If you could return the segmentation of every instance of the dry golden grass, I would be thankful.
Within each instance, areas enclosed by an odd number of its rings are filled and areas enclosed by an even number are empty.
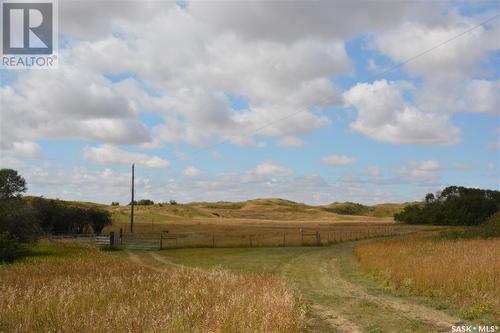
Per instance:
[[[220,271],[208,272],[189,269],[171,268],[166,271],[156,270],[131,262],[124,258],[113,256],[89,249],[84,255],[62,258],[39,260],[0,267],[0,332],[244,332],[297,332],[303,329],[304,312],[297,305],[292,294],[279,278],[267,275],[237,274]]]
[[[404,292],[433,297],[442,302],[450,302],[460,309],[464,317],[469,319],[478,318],[490,318],[498,321],[500,317],[500,260],[500,239],[445,240],[427,239],[420,237],[408,237],[398,240],[379,241],[359,246],[355,251],[362,267],[367,271],[376,274],[388,284]]]

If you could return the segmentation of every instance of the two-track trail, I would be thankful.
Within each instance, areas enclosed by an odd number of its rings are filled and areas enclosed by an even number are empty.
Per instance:
[[[444,312],[419,303],[411,298],[394,296],[384,289],[354,273],[357,269],[353,249],[359,242],[348,242],[331,246],[305,250],[297,255],[297,249],[290,248],[290,255],[282,257],[275,272],[283,277],[297,293],[308,308],[306,332],[346,332],[350,333],[365,332],[449,332],[452,326],[462,321]],[[172,268],[196,269],[192,264],[187,268],[180,259],[168,251],[154,252],[128,252],[130,259],[156,270]],[[250,257],[262,261],[263,265],[269,256],[269,249],[261,248],[254,248],[244,255],[240,252],[234,257],[235,261],[249,260]],[[195,249],[196,253],[201,257],[209,251],[215,267],[234,270],[232,266],[217,265],[216,249]],[[221,254],[221,263],[225,263]],[[286,247],[280,251],[287,252]]]
[[[308,321],[308,331],[315,332],[449,332],[452,326],[461,320],[446,313],[418,303],[409,299],[390,295],[386,290],[361,283],[344,271],[348,270],[348,266],[356,263],[353,253],[353,249],[358,242],[351,242],[319,249],[318,251],[306,253],[291,260],[283,267],[282,274],[291,285],[297,289],[310,307],[310,315]]]

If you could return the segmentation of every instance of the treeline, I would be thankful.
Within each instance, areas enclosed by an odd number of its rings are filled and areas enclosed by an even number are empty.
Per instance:
[[[450,186],[435,194],[431,193],[427,194],[423,203],[408,206],[401,212],[394,216],[395,220],[411,224],[451,225],[460,225],[467,226],[478,225],[484,222],[491,216],[500,210],[500,192],[492,190],[485,190],[474,188],[470,188],[455,186]]]
[[[111,216],[108,211],[93,207],[83,207],[65,204],[59,201],[40,198],[35,198],[28,201],[23,199],[22,195],[27,189],[25,179],[14,170],[10,169],[0,169],[0,261],[7,261],[12,257],[12,253],[18,246],[12,246],[17,242],[26,243],[34,241],[42,235],[47,234],[86,233],[86,232],[101,233],[104,227],[111,224]]]

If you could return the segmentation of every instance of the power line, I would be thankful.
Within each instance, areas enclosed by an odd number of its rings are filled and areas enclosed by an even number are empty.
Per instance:
[[[442,42],[441,43],[430,48],[395,65],[385,70],[375,74],[372,78],[380,76],[399,68],[408,63],[416,59],[433,51],[438,48],[471,32],[475,30],[489,22],[494,20],[500,17],[500,13],[489,18],[474,26]]]
[[[500,13],[495,15],[464,31],[434,46],[424,51],[401,62],[387,69],[376,74],[369,78],[370,81],[375,78],[388,73],[403,66],[408,63],[417,59],[459,38],[500,17]],[[274,125],[275,124],[296,116],[296,115],[304,112],[308,112],[308,110],[301,110],[296,112],[292,113],[280,118],[278,118],[266,124],[251,131],[247,135],[253,135],[257,134],[263,130]],[[209,146],[201,148],[193,152],[191,155],[194,155],[201,152],[212,149],[219,146],[232,141],[228,138]]]

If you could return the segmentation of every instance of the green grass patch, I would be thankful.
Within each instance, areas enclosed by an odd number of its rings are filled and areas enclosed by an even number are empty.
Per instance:
[[[500,212],[498,212],[488,218],[485,222],[477,226],[462,227],[458,227],[451,230],[447,230],[440,233],[438,237],[448,239],[462,239],[485,238],[495,238],[500,237]]]

